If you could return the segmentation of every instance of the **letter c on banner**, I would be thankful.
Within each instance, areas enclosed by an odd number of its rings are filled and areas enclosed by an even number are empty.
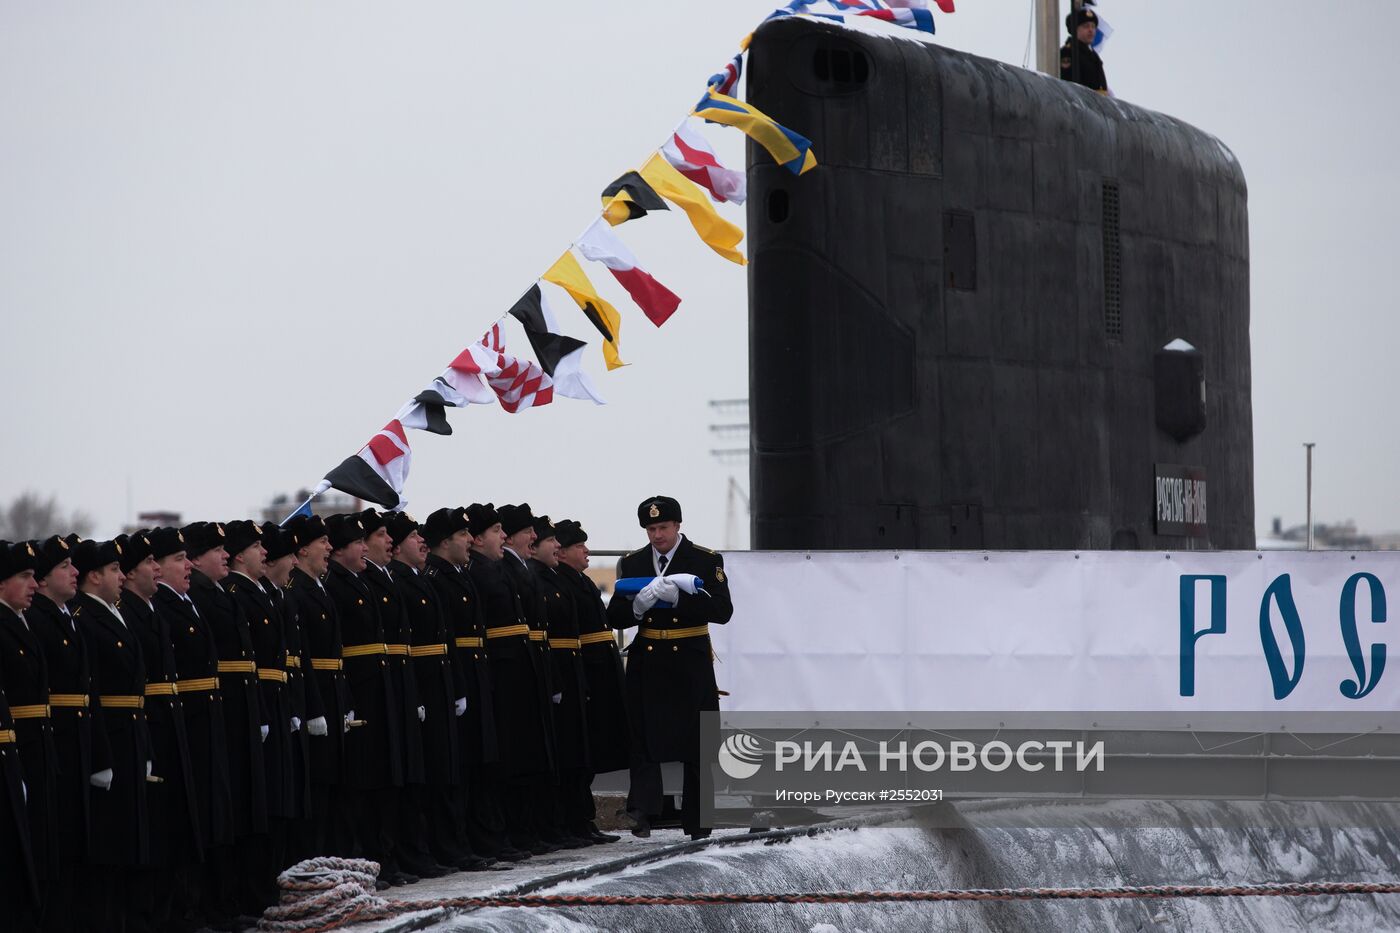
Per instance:
[[[1283,574],[1276,578],[1266,591],[1261,602],[1259,622],[1261,642],[1269,669],[1275,700],[1285,699],[1294,689],[1302,676],[1305,659],[1305,639],[1299,615],[1291,591],[1291,574]],[[1276,600],[1293,652],[1294,669],[1291,678],[1283,662],[1278,643],[1272,628],[1270,606]]]
[[[1180,645],[1180,673],[1179,692],[1181,696],[1195,696],[1195,645],[1197,640],[1207,634],[1222,634],[1226,632],[1226,577],[1222,575],[1183,575],[1180,579],[1180,619],[1179,623]],[[1195,600],[1196,584],[1201,581],[1209,581],[1211,593],[1210,607],[1210,625],[1205,629],[1197,631],[1195,624]]]
[[[1348,579],[1342,590],[1340,609],[1341,634],[1350,660],[1356,675],[1356,680],[1346,679],[1340,685],[1340,693],[1350,699],[1360,699],[1372,692],[1379,682],[1385,666],[1387,647],[1381,643],[1371,643],[1371,674],[1369,679],[1365,678],[1366,668],[1359,640],[1355,615],[1357,585],[1363,579],[1370,585],[1371,623],[1380,624],[1386,622],[1386,599],[1384,589],[1378,578],[1369,573],[1357,573]]]

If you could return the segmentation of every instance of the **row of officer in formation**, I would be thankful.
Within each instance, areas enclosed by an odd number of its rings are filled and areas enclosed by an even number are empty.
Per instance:
[[[707,592],[680,595],[667,585],[606,605],[588,575],[587,535],[579,523],[533,516],[529,505],[438,509],[421,524],[402,512],[295,517],[283,527],[240,521],[159,528],[100,542],[68,536],[0,545],[0,930],[90,931],[248,928],[275,898],[277,872],[303,858],[329,854],[369,858],[382,864],[381,885],[395,886],[457,870],[495,870],[535,854],[617,840],[597,830],[590,784],[595,773],[631,768],[630,806],[640,835],[660,811],[660,761],[686,761],[685,826],[693,835],[699,710],[718,708],[706,624],[727,621],[731,610],[720,557],[683,539],[676,500],[652,496],[637,511],[652,543],[621,562],[630,574],[696,573]],[[640,626],[626,671],[612,629]]]

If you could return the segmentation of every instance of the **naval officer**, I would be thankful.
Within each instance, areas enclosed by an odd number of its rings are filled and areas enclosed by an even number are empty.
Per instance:
[[[708,625],[728,623],[733,611],[721,555],[691,542],[681,532],[682,510],[676,499],[653,495],[638,506],[638,518],[650,544],[623,557],[619,563],[618,578],[653,578],[635,597],[615,594],[608,607],[608,620],[614,629],[639,628],[628,649],[626,680],[628,710],[633,729],[631,779],[628,807],[636,836],[649,836],[651,820],[661,813],[661,762],[678,761],[683,765],[682,827],[694,840],[710,834],[699,826],[700,712],[719,710]],[[700,580],[703,591],[688,592],[692,575]]]

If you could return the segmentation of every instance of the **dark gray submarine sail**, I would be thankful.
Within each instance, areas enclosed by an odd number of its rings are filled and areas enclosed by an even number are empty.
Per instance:
[[[779,122],[811,138],[821,166],[798,179],[749,144],[751,537],[755,548],[1246,549],[1254,547],[1247,189],[1239,163],[1219,140],[1176,119],[1031,72],[928,43],[791,17],[762,25],[751,43],[747,99]]]

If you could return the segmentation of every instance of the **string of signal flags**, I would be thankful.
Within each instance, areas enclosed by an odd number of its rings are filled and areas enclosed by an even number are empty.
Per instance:
[[[718,212],[714,204],[743,204],[746,198],[746,175],[723,164],[698,127],[708,123],[739,129],[781,165],[799,177],[818,165],[810,140],[735,97],[752,32],[741,41],[739,53],[708,79],[705,94],[640,168],[626,172],[602,190],[602,211],[504,315],[488,326],[482,337],[464,349],[353,456],[345,459],[317,484],[308,499],[282,521],[308,513],[315,499],[331,487],[390,510],[402,509],[411,462],[410,429],[451,435],[446,409],[496,403],[511,414],[550,404],[556,396],[606,404],[582,363],[586,342],[563,333],[542,284],[563,289],[601,336],[603,360],[609,371],[625,366],[620,349],[622,317],[613,305],[601,297],[574,253],[607,269],[653,326],[662,327],[678,309],[682,300],[651,275],[612,229],[674,206],[684,212],[700,240],[725,259],[742,266],[747,262],[739,247],[745,232]],[[843,22],[849,17],[866,17],[931,34],[935,32],[931,1],[944,13],[954,13],[954,0],[793,0],[763,20],[802,15]],[[503,326],[512,318],[522,327],[535,360],[508,351]]]

